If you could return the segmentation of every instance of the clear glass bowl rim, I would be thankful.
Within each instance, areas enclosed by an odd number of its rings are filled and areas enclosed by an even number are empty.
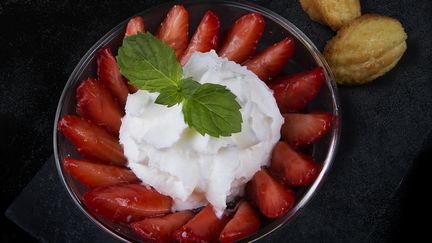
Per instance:
[[[287,223],[305,207],[310,201],[323,182],[328,173],[336,155],[340,137],[341,127],[340,118],[341,114],[337,88],[334,78],[327,63],[321,53],[307,36],[292,23],[278,14],[268,9],[253,3],[247,2],[242,0],[238,1],[228,1],[230,0],[214,1],[182,1],[178,4],[188,5],[193,4],[208,4],[215,3],[238,7],[251,11],[257,12],[279,24],[293,35],[304,45],[309,49],[318,66],[324,67],[326,80],[331,95],[332,105],[332,115],[336,118],[335,125],[330,134],[331,138],[326,158],[323,162],[321,171],[317,178],[304,195],[290,212],[281,218],[276,220],[257,232],[258,233],[241,240],[247,242],[255,242],[265,237]],[[125,26],[130,18],[128,18],[112,29],[102,37],[89,49],[76,66],[70,76],[61,94],[58,104],[55,117],[53,133],[53,144],[56,167],[62,182],[67,190],[74,203],[93,223],[116,239],[125,242],[130,242],[103,224],[90,214],[82,205],[79,198],[72,190],[65,179],[62,169],[62,164],[59,159],[57,139],[58,134],[57,127],[64,99],[66,94],[74,80],[74,78],[79,73],[88,65],[91,58],[96,52],[108,39],[112,39],[117,31]],[[171,2],[154,6],[132,16],[144,15],[156,8],[174,4]]]

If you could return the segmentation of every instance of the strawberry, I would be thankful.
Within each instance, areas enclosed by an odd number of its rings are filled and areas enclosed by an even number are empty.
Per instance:
[[[285,120],[282,126],[281,131],[282,140],[283,140],[296,147],[313,143],[314,142],[327,133],[330,129],[333,121],[333,117],[327,113],[311,113],[307,114],[295,113],[287,113],[282,115]]]
[[[128,169],[115,166],[102,164],[87,160],[82,160],[74,159],[70,157],[66,157],[63,164],[65,171],[71,175],[77,180],[86,186],[90,188],[94,188],[100,186],[105,186],[128,182],[129,183],[135,183],[139,182],[139,180],[132,171],[128,170]]]
[[[282,112],[302,110],[318,93],[325,79],[324,73],[322,68],[318,67],[310,71],[297,74],[291,76],[287,76],[279,78],[269,83],[269,87],[274,91],[274,96],[279,107]]]
[[[271,164],[270,168],[273,173],[281,178],[283,182],[289,185],[296,186],[304,186],[308,185],[314,181],[318,175],[320,170],[320,165],[318,164],[309,156],[296,151],[292,148],[285,142],[278,142],[273,150]]]
[[[256,74],[261,80],[266,81],[276,76],[283,68],[288,62],[292,55],[294,51],[294,40],[291,38],[286,38],[281,41],[266,49],[249,60],[243,65]]]
[[[172,200],[170,197],[160,194],[155,190],[139,184],[120,184],[116,185],[95,188],[83,195],[83,204],[94,214],[103,217],[114,222],[119,222],[128,223],[137,221],[149,217],[155,217],[162,216],[171,212]]]
[[[174,231],[182,226],[194,216],[190,210],[186,211],[177,212],[173,214],[169,214],[165,216],[158,218],[147,218],[141,221],[135,222],[131,224],[132,230],[140,236],[144,240],[155,242],[173,242],[172,236]]]
[[[293,191],[285,187],[269,175],[265,169],[261,169],[256,173],[252,179],[248,184],[246,190],[249,197],[256,205],[265,216],[271,218],[277,218],[284,215],[293,207],[295,199],[295,195]]]
[[[134,93],[138,91],[140,89],[138,88],[137,87],[130,84],[128,84],[128,87],[129,93],[133,94]]]
[[[119,133],[121,122],[121,117],[123,116],[123,112],[118,103],[116,103],[114,99],[108,91],[104,87],[100,82],[93,78],[90,78],[85,80],[81,83],[77,89],[76,93],[77,107],[77,113],[85,118],[89,119],[98,125],[104,128],[109,132],[116,135]]]
[[[123,154],[123,150],[116,137],[110,134],[100,127],[94,124],[90,121],[74,115],[64,115],[58,123],[58,130],[62,132],[64,136],[70,140],[74,145],[79,153],[84,157],[90,159],[107,162],[117,165],[126,165],[126,159]]]
[[[264,30],[265,24],[264,18],[260,14],[256,13],[250,13],[243,16],[236,21],[224,35],[224,36],[221,40],[220,47],[218,53],[220,57],[224,57],[230,60],[241,64],[242,63],[253,55],[255,51],[258,42]]]
[[[219,18],[215,13],[211,11],[207,11],[203,17],[195,33],[190,42],[188,47],[183,55],[181,59],[181,63],[182,65],[186,64],[193,52],[207,52],[213,49],[217,48],[218,39],[220,27],[220,23]]]
[[[188,44],[188,35],[189,15],[187,11],[183,5],[174,5],[168,12],[166,17],[160,26],[157,32],[156,36],[161,40],[166,42],[175,52],[178,61],[181,57]]]
[[[96,53],[97,63],[98,69],[97,67],[97,72],[99,79],[107,88],[113,96],[119,103],[123,108],[125,104],[128,94],[128,90],[127,81],[120,73],[119,67],[110,49],[108,48],[102,48]]]
[[[223,243],[228,242],[232,242],[237,241],[256,232],[260,228],[261,222],[255,211],[248,202],[244,201],[240,203],[240,204],[234,216],[227,224],[221,233],[219,239],[219,241]]]
[[[126,28],[125,36],[129,36],[138,34],[140,32],[145,32],[145,27],[143,18],[141,16],[137,16],[133,18],[129,20],[129,21]]]
[[[229,219],[229,216],[224,215],[219,219],[215,214],[211,205],[209,205],[204,208],[194,217],[178,230],[174,231],[174,239],[179,242],[217,242],[220,234]]]

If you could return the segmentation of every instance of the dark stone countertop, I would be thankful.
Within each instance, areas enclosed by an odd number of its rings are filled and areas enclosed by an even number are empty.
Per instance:
[[[370,84],[357,87],[340,87],[343,125],[340,150],[329,177],[313,200],[298,217],[269,239],[280,241],[290,239],[296,242],[312,242],[363,241],[350,236],[362,234],[364,241],[380,242],[396,240],[403,236],[418,236],[427,232],[421,230],[420,218],[426,219],[424,211],[428,209],[422,196],[426,188],[426,164],[432,150],[432,77],[431,73],[432,59],[432,25],[430,21],[431,1],[394,1],[362,0],[362,13],[379,13],[399,18],[408,33],[408,50],[396,68],[381,78]],[[162,1],[60,1],[40,0],[36,1],[8,0],[0,2],[0,95],[1,155],[1,207],[3,212],[42,166],[52,153],[52,133],[54,116],[58,99],[68,77],[79,60],[96,41],[114,26],[136,13]],[[298,1],[253,1],[276,12],[294,23],[321,49],[333,34],[329,29],[311,21],[300,8]],[[35,240],[2,215],[1,242],[31,241]],[[56,194],[50,200],[56,201]],[[53,232],[58,231],[53,224]],[[70,229],[72,236],[74,229]]]

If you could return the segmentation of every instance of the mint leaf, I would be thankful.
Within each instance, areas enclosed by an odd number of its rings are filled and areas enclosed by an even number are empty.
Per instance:
[[[155,101],[155,103],[168,106],[169,107],[171,107],[182,102],[183,98],[182,94],[177,86],[168,86],[166,87],[161,89],[159,95]]]
[[[235,100],[236,96],[228,90],[225,86],[216,84],[206,83],[199,86],[191,96],[183,101],[183,105],[182,109],[185,121],[189,126],[195,128],[201,135],[208,134],[215,137],[224,136],[229,136],[233,133],[240,132],[241,128],[242,118],[239,109],[241,108],[237,101]]]
[[[133,85],[151,92],[158,92],[162,89],[168,86],[177,86],[182,77],[182,68],[180,64],[176,59],[174,51],[164,42],[162,42],[149,33],[138,33],[137,35],[133,35],[125,38],[122,45],[118,51],[117,61],[119,65],[121,74],[125,76],[130,82]]]
[[[224,86],[210,83],[202,84],[190,78],[183,79],[183,74],[181,65],[176,59],[174,51],[164,42],[162,42],[149,33],[138,33],[138,34],[126,37],[118,51],[117,61],[120,68],[120,73],[128,79],[131,84],[149,92],[158,92],[160,95],[156,98],[155,103],[170,107],[182,103],[182,110],[184,115],[184,119],[187,124],[201,134],[208,134],[215,137],[224,136],[229,136],[233,133],[240,132],[241,128],[242,119],[240,111],[240,106],[236,100],[236,96],[232,93]]]
[[[155,101],[155,103],[159,104],[166,105],[169,107],[182,102],[183,99],[187,99],[199,88],[201,84],[198,82],[190,78],[186,78],[188,79],[183,79],[179,81],[179,86],[168,86],[160,90],[160,94]]]
[[[186,78],[188,79],[182,79],[180,82],[180,91],[185,99],[189,99],[201,85],[200,83],[196,81],[191,78]]]

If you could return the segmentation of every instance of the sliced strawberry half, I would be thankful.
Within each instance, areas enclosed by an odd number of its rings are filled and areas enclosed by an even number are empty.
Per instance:
[[[65,157],[63,166],[66,172],[67,172],[80,182],[86,186],[90,188],[94,188],[100,186],[105,186],[118,184],[123,183],[136,183],[140,181],[131,170],[124,168],[116,166],[103,164],[87,160],[74,159],[70,157]]]
[[[332,125],[333,121],[333,116],[328,113],[310,113],[306,114],[296,113],[287,113],[283,115],[285,121],[281,129],[281,135],[283,140],[294,146],[300,146],[310,144],[314,142],[327,133],[330,129]]]
[[[314,181],[318,175],[320,170],[320,165],[314,161],[312,157],[301,153],[295,150],[289,145],[285,142],[278,142],[278,143],[273,150],[271,164],[270,168],[273,173],[281,178],[283,182],[289,185],[296,186],[304,186],[308,185]]]
[[[247,186],[247,194],[252,201],[260,210],[266,217],[273,218],[277,218],[284,215],[293,207],[295,199],[295,193],[290,189],[285,187],[274,179],[268,173],[265,169],[260,169],[254,176]]]
[[[135,222],[131,224],[131,227],[135,233],[136,233],[144,240],[155,242],[173,242],[173,238],[172,238],[174,231],[182,226],[187,222],[195,215],[190,211],[181,211],[158,218],[147,218],[141,221]]]
[[[258,231],[261,224],[260,220],[254,209],[252,208],[248,202],[242,201],[239,206],[235,214],[231,220],[227,224],[221,233],[219,239],[220,242],[224,243],[237,241]]]
[[[288,62],[292,56],[294,49],[294,40],[291,38],[286,38],[281,41],[266,49],[249,60],[243,65],[256,74],[261,80],[266,81],[276,76],[283,68]]]
[[[94,214],[115,222],[131,223],[149,217],[155,217],[162,216],[169,213],[171,211],[172,199],[159,193],[155,190],[139,184],[124,184],[120,185],[116,185],[103,187],[98,187],[88,192],[83,195],[83,202],[90,211]]]
[[[128,94],[128,90],[127,81],[120,73],[119,67],[110,49],[108,48],[103,48],[98,51],[96,55],[98,68],[97,67],[97,72],[99,79],[107,88],[113,96],[118,101],[122,108],[124,107]]]
[[[310,71],[297,74],[290,76],[285,76],[277,79],[269,83],[269,87],[274,91],[274,96],[279,107],[282,112],[293,111],[297,111],[303,109],[318,93],[325,79],[323,68],[319,67]]]
[[[104,128],[109,132],[116,135],[119,133],[123,112],[119,105],[101,83],[97,80],[93,78],[90,78],[85,80],[81,83],[77,89],[76,93],[77,107],[76,109],[78,114],[92,121],[96,124]]]
[[[237,63],[242,63],[253,55],[256,49],[257,44],[264,30],[265,24],[264,18],[260,14],[256,13],[250,13],[243,16],[236,21],[224,35],[221,40],[220,47],[218,53],[220,57],[224,57],[228,59]]]
[[[181,63],[182,65],[186,64],[193,52],[207,52],[213,49],[216,49],[217,47],[220,25],[219,17],[215,13],[211,11],[207,11],[203,17],[197,29],[190,42],[188,47],[184,53],[181,59]]]
[[[166,17],[160,26],[157,32],[156,36],[161,40],[166,42],[174,51],[179,61],[188,44],[188,35],[189,15],[187,11],[183,5],[174,5],[168,12]]]
[[[129,36],[138,34],[140,32],[144,33],[145,31],[145,27],[143,18],[141,16],[137,16],[133,18],[129,20],[129,21],[126,28],[125,36]]]
[[[86,158],[122,166],[126,164],[126,159],[123,154],[123,150],[116,137],[106,131],[102,128],[96,125],[90,121],[75,115],[64,115],[58,123],[58,130],[63,133],[63,135],[73,143],[80,155]]]
[[[194,217],[178,230],[174,231],[174,239],[179,242],[217,242],[220,234],[226,224],[229,220],[229,216],[223,215],[220,219],[216,216],[211,205],[209,205],[204,208]]]

